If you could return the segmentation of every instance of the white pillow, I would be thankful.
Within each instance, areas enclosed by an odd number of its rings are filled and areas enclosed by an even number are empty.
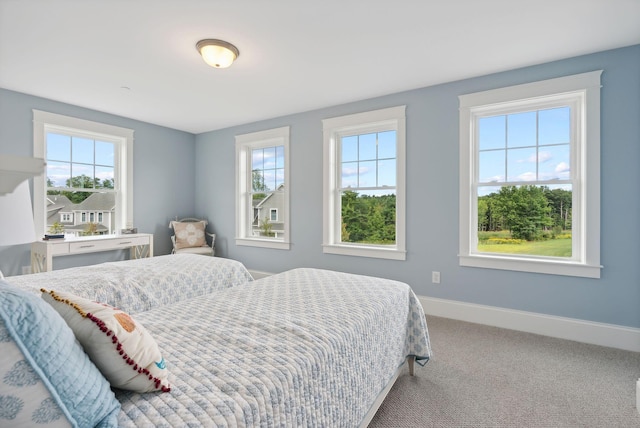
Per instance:
[[[156,342],[143,326],[126,313],[114,307],[79,297],[69,293],[52,291],[41,289],[43,298],[59,313],[69,326],[89,357],[113,387],[139,392],[159,391],[168,392],[170,388],[165,362]]]

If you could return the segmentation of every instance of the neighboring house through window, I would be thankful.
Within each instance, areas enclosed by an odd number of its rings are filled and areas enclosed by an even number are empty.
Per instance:
[[[323,120],[324,148],[324,226],[323,251],[327,253],[401,260],[406,259],[405,238],[405,105]]]
[[[289,127],[274,129],[236,136],[236,238],[236,244],[281,249],[290,249],[289,218]]]
[[[53,194],[47,195],[46,201],[47,211],[47,223],[50,227],[59,217],[63,218],[62,225],[67,236],[82,236],[86,234],[90,222],[93,223],[97,215],[97,220],[91,230],[91,234],[110,234],[115,228],[115,193],[92,193],[80,203],[74,203],[65,196],[54,190]]]
[[[460,96],[460,265],[467,266],[600,278],[600,70],[587,73]]]
[[[65,234],[81,235],[88,231],[94,234],[111,234],[133,225],[132,163],[133,159],[133,130],[46,112],[34,110],[34,156],[43,158],[47,161],[46,174],[34,179],[34,211],[36,231],[40,235],[45,234],[54,222],[62,217]]]

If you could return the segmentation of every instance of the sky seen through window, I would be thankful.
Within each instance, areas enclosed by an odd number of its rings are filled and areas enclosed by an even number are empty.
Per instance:
[[[570,190],[570,186],[562,183],[570,180],[571,158],[570,148],[571,132],[570,107],[557,108],[478,118],[479,160],[478,195],[482,196],[496,191],[502,185],[540,184],[548,181],[551,187],[559,187]]]

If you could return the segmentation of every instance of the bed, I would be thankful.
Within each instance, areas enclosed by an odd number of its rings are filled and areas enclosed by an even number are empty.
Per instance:
[[[118,410],[107,409],[113,418],[101,420],[102,426],[115,423],[123,427],[167,426],[272,427],[349,427],[366,426],[407,360],[423,365],[432,357],[424,312],[411,288],[405,283],[378,278],[317,269],[301,268],[253,281],[214,289],[202,294],[177,293],[157,306],[135,312],[135,320],[144,326],[162,351],[171,388],[169,392],[136,392],[114,388]],[[141,304],[135,301],[131,307],[138,308]]]
[[[176,254],[147,258],[105,263],[94,265],[12,277],[8,279],[11,284],[39,295],[41,288],[66,291],[120,308],[133,314],[173,303],[176,301],[199,296],[252,281],[252,276],[243,264],[234,260],[217,257],[205,257],[192,254]]]

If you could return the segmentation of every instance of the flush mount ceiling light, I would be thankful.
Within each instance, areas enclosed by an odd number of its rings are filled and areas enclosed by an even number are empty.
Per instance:
[[[225,41],[216,39],[204,39],[197,42],[196,47],[206,63],[211,66],[217,68],[225,68],[230,66],[239,55],[239,50],[233,45]]]

